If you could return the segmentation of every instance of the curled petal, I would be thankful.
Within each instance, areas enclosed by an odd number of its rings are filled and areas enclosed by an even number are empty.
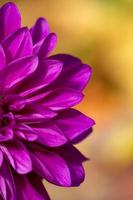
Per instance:
[[[43,43],[38,54],[39,58],[42,59],[46,58],[47,55],[50,54],[50,53],[55,47],[57,40],[56,34],[54,33],[50,33],[46,38]]]
[[[46,38],[50,31],[50,30],[47,20],[43,18],[39,18],[39,20],[38,18],[35,24],[31,29],[30,31],[32,36],[33,42],[33,44],[35,44],[42,40]]]
[[[88,65],[84,64],[77,58],[70,55],[64,54],[56,54],[58,55],[51,56],[50,59],[56,59],[62,61],[64,65],[63,64],[63,69],[61,74],[57,80],[54,84],[53,87],[60,87],[60,85],[61,85],[65,87],[70,87],[79,90],[83,90],[87,84],[91,77],[92,71],[91,67]],[[68,74],[68,76],[65,75]]]
[[[21,24],[21,17],[19,12],[18,9],[14,3],[8,2],[10,3],[6,3],[3,7],[0,8],[0,31],[1,29],[0,34],[0,41],[4,39],[7,36],[13,32],[20,28]]]
[[[10,62],[15,59],[22,58],[20,57],[28,56],[32,55],[32,39],[29,31],[28,28],[25,27],[20,29],[19,30],[12,34],[8,37],[2,42],[2,45],[5,51],[6,55],[7,61]]]

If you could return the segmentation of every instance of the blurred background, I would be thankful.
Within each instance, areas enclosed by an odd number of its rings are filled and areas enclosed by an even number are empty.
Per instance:
[[[23,25],[31,26],[38,17],[42,16],[48,19],[52,31],[57,33],[58,37],[58,44],[55,53],[59,52],[68,53],[80,57],[86,63],[90,64],[93,69],[93,75],[89,85],[85,91],[85,99],[77,108],[97,121],[92,134],[77,147],[86,155],[91,158],[91,162],[85,162],[86,180],[79,188],[60,188],[47,183],[45,184],[53,200],[68,200],[69,198],[73,200],[133,200],[133,0],[72,0],[68,1],[62,0],[18,0],[14,2],[19,6],[23,19]],[[8,1],[0,1],[1,5]]]

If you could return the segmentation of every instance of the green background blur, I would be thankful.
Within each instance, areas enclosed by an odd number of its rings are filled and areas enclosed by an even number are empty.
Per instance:
[[[49,21],[52,31],[57,33],[58,37],[58,44],[55,52],[69,53],[79,57],[85,62],[91,65],[93,69],[93,76],[90,83],[85,91],[85,100],[77,107],[83,112],[96,120],[96,125],[93,134],[86,140],[81,143],[78,147],[85,155],[91,158],[91,162],[85,162],[86,180],[79,188],[61,188],[45,183],[46,187],[51,195],[52,200],[133,200],[133,0],[17,0],[16,2],[20,9],[23,19],[23,25],[31,26],[38,17],[43,16]],[[0,1],[1,5],[8,1]]]

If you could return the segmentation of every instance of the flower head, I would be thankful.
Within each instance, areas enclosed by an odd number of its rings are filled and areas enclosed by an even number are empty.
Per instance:
[[[73,145],[79,142],[83,139],[91,132],[94,121],[88,117],[71,107],[77,105],[83,98],[82,91],[90,79],[91,73],[91,69],[88,65],[84,64],[77,58],[70,55],[60,54],[49,56],[56,44],[56,37],[55,33],[51,33],[47,22],[44,18],[39,18],[31,29],[25,27],[21,27],[21,16],[16,6],[12,3],[6,3],[0,10],[0,199],[5,200],[49,200],[48,195],[42,183],[42,178],[56,185],[68,187],[73,186],[78,186],[84,179],[84,170],[82,164],[86,159]]]

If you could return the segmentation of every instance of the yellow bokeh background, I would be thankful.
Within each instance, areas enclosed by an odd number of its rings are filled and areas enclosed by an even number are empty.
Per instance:
[[[86,63],[90,64],[93,69],[93,75],[88,87],[84,90],[85,96],[84,101],[76,108],[95,119],[96,123],[93,134],[77,146],[85,155],[91,158],[91,162],[85,162],[86,180],[79,188],[59,188],[48,183],[44,182],[53,200],[68,200],[69,198],[73,200],[133,200],[133,0],[67,0],[16,0],[15,2],[18,6],[22,14],[23,21],[23,25],[30,27],[38,17],[45,17],[49,22],[52,31],[57,33],[58,37],[58,42],[57,47],[54,53],[60,52],[67,53],[80,57]],[[8,1],[0,1],[1,5]]]

